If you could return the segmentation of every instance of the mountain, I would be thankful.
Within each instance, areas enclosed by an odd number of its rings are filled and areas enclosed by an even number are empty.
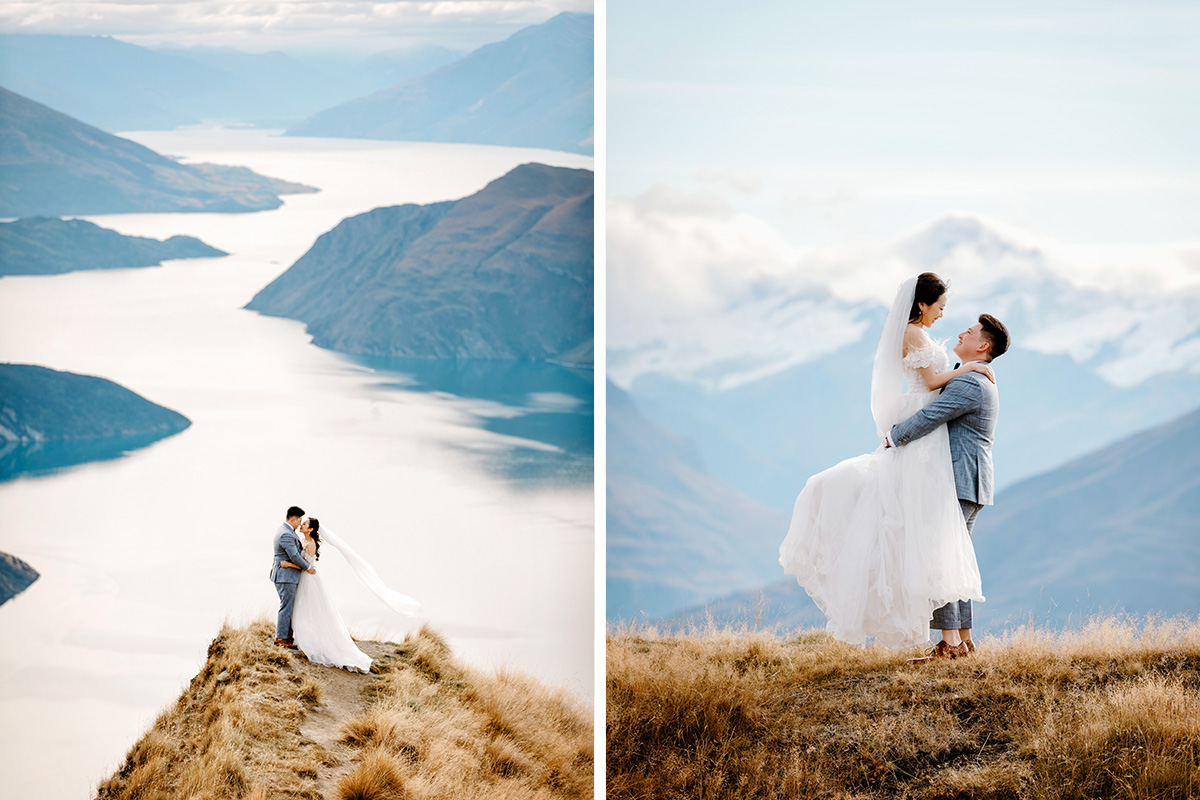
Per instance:
[[[227,47],[162,47],[151,49],[100,36],[0,34],[0,80],[11,90],[109,132],[166,129],[203,123],[237,123],[282,128],[300,121],[319,110],[423,74],[457,60],[461,53],[431,45],[391,51],[344,63],[328,58],[312,62],[281,52],[248,53]]]
[[[611,619],[632,619],[639,614],[658,617],[715,596],[759,585],[779,574],[778,547],[787,530],[787,517],[759,506],[707,473],[699,456],[687,440],[648,421],[626,393],[608,381],[607,389],[606,616]]]
[[[0,606],[30,586],[39,577],[39,573],[28,564],[20,559],[6,553],[0,552]]]
[[[5,89],[0,89],[0,217],[56,216],[153,211],[247,212],[277,208],[282,204],[278,194],[316,191],[307,187],[259,175],[245,168],[206,164],[182,165],[131,141],[111,135]]]
[[[533,147],[587,153],[593,152],[593,82],[594,18],[591,14],[563,12],[545,23],[520,30],[502,42],[486,45],[458,61],[420,77],[318,113],[288,130],[286,135],[473,143]]]
[[[212,247],[193,237],[177,235],[164,240],[124,235],[81,219],[64,220],[44,217],[35,217],[0,224],[0,275],[32,275],[56,274],[80,270],[159,266],[163,260],[226,256],[225,252]]]
[[[1200,414],[1199,410],[1141,432],[1002,491],[979,516],[972,534],[988,601],[975,606],[976,625],[994,633],[1006,625],[1032,622],[1062,626],[1078,624],[1090,616],[1122,612],[1140,616],[1193,614],[1200,605],[1200,521]],[[792,577],[782,577],[758,587],[714,597],[672,616],[671,626],[701,623],[710,617],[721,623],[748,620],[770,627],[823,627],[824,619]]]
[[[1042,620],[1061,624],[1097,612],[1123,611],[1135,614],[1194,614],[1200,605],[1200,431],[1199,410],[1141,432],[1072,461],[1044,475],[1021,482],[998,495],[995,505],[981,512],[973,533],[988,601],[984,606],[989,624]]]
[[[117,384],[102,378],[58,371],[34,365],[0,364],[0,480],[10,479],[20,474],[41,472],[93,461],[112,459],[183,430],[191,424],[185,416],[156,404]]]
[[[539,360],[560,358],[593,337],[593,172],[528,163],[495,180],[474,195],[455,201],[381,208],[349,218],[322,236],[296,263],[256,295],[246,307],[267,314],[305,321],[314,344],[347,353],[404,357]]]
[[[862,256],[807,254],[794,272],[819,282],[792,286],[793,275],[729,281],[728,300],[718,312],[682,319],[673,330],[650,318],[639,344],[633,322],[616,332],[610,316],[610,338],[623,344],[609,353],[608,366],[649,418],[692,439],[715,475],[764,505],[786,511],[808,476],[877,445],[868,404],[872,358],[887,307],[862,293],[865,264],[885,263],[897,278],[932,269],[951,281],[947,315],[930,333],[950,341],[986,310],[1004,320],[1013,336],[1013,348],[996,362],[1002,403],[995,452],[998,487],[1004,488],[1153,424],[1166,422],[1191,408],[1200,389],[1200,287],[1186,285],[1169,291],[1155,286],[1162,279],[1105,273],[1102,283],[1072,261],[1070,249],[976,215],[947,214],[889,245]],[[645,252],[673,252],[666,239]],[[649,260],[633,265],[648,273],[660,268]],[[873,281],[894,286],[889,277]]]

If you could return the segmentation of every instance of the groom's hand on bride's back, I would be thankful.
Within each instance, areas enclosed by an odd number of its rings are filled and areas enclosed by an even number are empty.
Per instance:
[[[309,574],[315,574],[316,572],[315,567],[311,567],[305,571]]]

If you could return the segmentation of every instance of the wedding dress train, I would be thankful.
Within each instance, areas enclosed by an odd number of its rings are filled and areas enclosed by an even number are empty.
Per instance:
[[[351,637],[319,570],[314,574],[303,574],[297,588],[292,624],[295,644],[311,662],[358,672],[368,672],[372,662],[371,657],[358,648]],[[408,616],[415,616],[421,607],[417,601],[387,587],[379,578],[374,569],[337,536],[322,527],[320,532],[323,543],[331,545],[345,557],[357,577],[390,608]]]

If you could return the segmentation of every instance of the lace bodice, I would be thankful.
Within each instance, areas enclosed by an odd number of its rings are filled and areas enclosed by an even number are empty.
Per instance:
[[[931,342],[924,347],[912,350],[902,358],[903,373],[908,385],[908,392],[914,394],[922,394],[930,391],[926,386],[918,370],[922,368],[932,366],[936,372],[942,372],[947,370],[949,366],[949,358],[944,347],[936,342]]]

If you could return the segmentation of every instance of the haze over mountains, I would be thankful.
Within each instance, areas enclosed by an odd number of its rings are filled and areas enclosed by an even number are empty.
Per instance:
[[[289,129],[286,135],[475,143],[535,147],[586,153],[593,151],[593,15],[563,12],[544,24],[523,29],[502,42],[487,45],[458,61],[421,77],[324,111]]]
[[[318,65],[282,52],[248,53],[228,48],[145,48],[108,37],[51,35],[0,34],[0,81],[14,91],[109,132],[164,129],[204,123],[248,123],[266,127],[285,127],[325,107],[429,72],[462,57],[461,52],[430,45],[376,53],[358,61],[322,60]]]
[[[210,246],[195,237],[177,235],[161,241],[152,238],[124,235],[81,219],[64,220],[44,217],[34,217],[0,224],[0,275],[57,274],[79,270],[158,266],[165,260],[224,256],[229,254]]]
[[[112,135],[0,87],[0,216],[19,217],[174,211],[246,212],[278,208],[282,203],[279,194],[310,192],[316,189],[259,175],[244,167],[205,164],[183,165],[129,140]]]
[[[975,606],[976,625],[995,633],[1007,625],[1033,622],[1064,626],[1079,623],[1091,615],[1123,612],[1131,614],[1194,615],[1200,600],[1200,470],[1200,413],[1200,408],[1165,424],[1141,432],[1002,491],[978,517],[973,536],[988,601]],[[673,624],[701,623],[709,616],[720,622],[754,621],[786,628],[824,626],[824,617],[791,576],[772,580],[750,590],[730,593],[681,610],[669,609]]]
[[[324,235],[294,265],[256,295],[246,307],[265,314],[303,320],[315,344],[342,352],[380,356],[522,360],[572,359],[590,348],[593,334],[593,172],[528,163],[495,180],[475,194],[457,201],[381,208],[346,219]]]
[[[593,15],[565,11],[546,22],[520,30],[506,40],[487,45],[467,55],[434,44],[381,52],[350,63],[331,58],[311,60],[280,52],[253,54],[225,48],[147,49],[106,37],[0,34],[0,81],[17,93],[109,132],[208,124],[251,124],[266,127],[289,127],[288,135],[496,144],[592,153],[593,119]]]

